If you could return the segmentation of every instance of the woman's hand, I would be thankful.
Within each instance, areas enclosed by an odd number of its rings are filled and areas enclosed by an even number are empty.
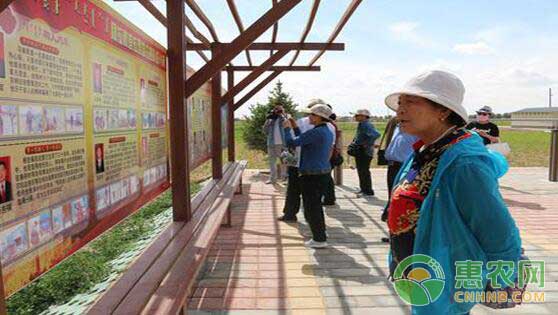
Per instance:
[[[297,124],[295,120],[293,119],[295,118],[289,117],[288,121],[289,121],[293,129],[296,128],[297,128]]]

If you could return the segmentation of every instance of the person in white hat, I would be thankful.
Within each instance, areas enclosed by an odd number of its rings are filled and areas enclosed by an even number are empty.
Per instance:
[[[402,131],[416,136],[420,139],[414,146],[414,152],[403,164],[396,179],[388,207],[388,223],[390,242],[390,277],[396,281],[407,276],[394,272],[397,265],[405,260],[405,264],[416,254],[428,255],[440,265],[445,275],[443,288],[429,304],[422,306],[413,306],[413,314],[468,314],[475,303],[457,303],[454,298],[460,289],[470,293],[470,288],[458,289],[456,271],[459,262],[474,261],[481,263],[484,271],[489,261],[511,261],[516,267],[521,254],[521,242],[518,229],[498,190],[498,178],[507,171],[507,162],[501,154],[487,151],[480,136],[463,128],[467,119],[467,113],[462,104],[465,88],[461,80],[451,73],[440,71],[429,71],[410,80],[401,90],[386,96],[385,104],[396,112]],[[488,286],[498,288],[497,284],[488,284],[484,276],[478,283],[477,292]],[[509,285],[504,283],[502,287],[513,290]],[[506,271],[514,272],[507,267]]]
[[[321,202],[322,193],[327,185],[328,177],[331,171],[330,161],[331,145],[334,137],[326,125],[332,113],[331,109],[325,104],[318,104],[311,107],[310,112],[309,119],[314,128],[302,134],[292,118],[284,123],[285,131],[285,138],[288,146],[301,147],[301,151],[299,171],[299,179],[304,210],[304,216],[309,226],[312,233],[312,239],[306,242],[306,246],[317,248],[328,247],[327,241],[325,219]],[[291,128],[294,128],[295,138],[291,133]]]
[[[487,106],[483,106],[483,107],[476,111],[476,121],[469,123],[466,127],[467,129],[472,130],[478,133],[483,139],[485,145],[499,142],[499,130],[498,126],[490,121],[490,119],[493,114],[491,107]]]
[[[358,123],[356,134],[350,146],[354,148],[354,157],[356,162],[356,166],[359,179],[359,186],[360,190],[357,194],[365,196],[374,196],[374,191],[372,187],[372,180],[370,170],[370,166],[373,156],[375,142],[380,136],[380,134],[369,120],[371,115],[367,109],[360,109],[355,113],[354,118]]]
[[[296,162],[296,164],[288,165],[287,171],[288,177],[285,201],[283,209],[283,215],[277,218],[280,221],[290,223],[297,222],[297,215],[299,211],[301,203],[301,195],[302,193],[300,187],[299,174],[298,170],[300,165],[301,148],[297,147],[295,148],[289,148],[289,155],[293,155]],[[306,108],[303,108],[300,112],[306,115],[305,116],[297,120],[295,124],[302,134],[309,130],[314,128],[310,121],[311,108],[315,105],[320,104],[328,105],[320,98],[310,100]],[[294,136],[294,132],[291,128],[291,136]],[[330,123],[328,123],[329,128]]]

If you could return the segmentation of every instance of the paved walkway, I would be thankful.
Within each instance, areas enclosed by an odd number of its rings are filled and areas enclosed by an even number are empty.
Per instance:
[[[387,197],[385,186],[385,170],[375,169],[373,173],[374,187],[378,197],[366,199],[355,198],[356,172],[345,170],[345,185],[337,188],[338,206],[325,209],[330,248],[317,250],[304,248],[303,241],[309,239],[310,232],[300,212],[298,224],[285,224],[275,220],[281,214],[284,201],[284,187],[263,184],[266,178],[253,170],[246,171],[244,178],[244,194],[236,197],[233,206],[233,227],[221,229],[208,259],[200,275],[188,307],[189,314],[348,314],[410,314],[409,308],[398,298],[387,279],[386,261],[388,246],[380,242],[380,238],[387,235],[385,224],[378,219]],[[515,168],[501,180],[502,192],[521,230],[528,257],[547,260],[545,303],[524,305],[516,309],[495,311],[480,306],[475,307],[472,314],[556,314],[558,307],[558,240],[558,183],[548,183],[545,168]]]

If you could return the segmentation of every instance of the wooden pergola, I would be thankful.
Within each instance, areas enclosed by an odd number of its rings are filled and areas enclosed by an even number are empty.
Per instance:
[[[188,148],[187,99],[205,83],[211,80],[212,90],[212,175],[215,180],[223,178],[223,169],[221,135],[221,106],[228,106],[228,161],[235,162],[234,123],[234,111],[243,105],[270,82],[284,72],[291,71],[320,71],[320,67],[315,64],[326,51],[337,51],[344,50],[344,44],[334,42],[362,0],[352,0],[330,35],[325,42],[317,43],[305,42],[313,26],[321,0],[314,0],[306,23],[298,42],[277,42],[280,20],[303,0],[272,0],[270,9],[245,29],[234,0],[227,0],[227,4],[239,32],[238,36],[228,43],[221,42],[211,21],[194,0],[167,0],[166,16],[161,12],[148,0],[114,0],[117,1],[137,1],[154,17],[167,28],[168,48],[168,76],[170,127],[170,153],[173,218],[175,222],[189,222],[192,218],[192,206],[190,198],[189,176],[190,172]],[[194,51],[206,63],[190,77],[186,79],[186,51]],[[211,40],[203,35],[194,25],[190,17],[186,15],[186,5],[210,32]],[[296,65],[300,51],[315,51],[316,53],[309,63],[304,65]],[[270,56],[261,64],[255,65],[252,60],[251,51],[268,51]],[[276,66],[277,62],[291,51],[296,52],[286,66]],[[260,36],[272,27],[272,37],[270,42],[255,42]],[[227,92],[221,95],[221,74],[224,70],[227,74]],[[0,285],[0,314],[5,314],[6,310],[4,298],[3,285]],[[233,65],[232,61],[244,52],[248,65]],[[235,72],[249,72],[240,82],[235,82]],[[0,0],[0,12],[7,8],[13,0]],[[247,88],[265,73],[269,73],[264,79],[249,90]],[[247,91],[241,99],[234,100],[242,91]],[[190,32],[194,38],[188,36],[186,30]],[[207,51],[211,53],[208,58]]]
[[[169,75],[169,90],[171,158],[171,178],[173,205],[173,216],[175,221],[189,221],[192,215],[190,202],[188,149],[186,100],[206,82],[212,80],[212,170],[213,178],[218,179],[222,177],[221,133],[220,106],[228,106],[228,161],[235,161],[234,126],[234,111],[243,105],[270,82],[284,72],[291,71],[320,71],[320,67],[315,64],[326,51],[344,50],[344,44],[334,42],[359,5],[363,0],[352,0],[346,9],[327,40],[321,43],[305,42],[314,24],[321,0],[314,0],[305,26],[298,42],[277,42],[277,38],[280,20],[303,0],[272,0],[270,9],[251,25],[245,29],[234,0],[227,0],[227,4],[240,34],[229,43],[220,42],[217,32],[211,21],[194,0],[167,0],[166,17],[148,0],[115,0],[119,1],[137,1],[160,22],[167,27]],[[206,63],[186,80],[186,51],[195,51]],[[186,14],[186,4],[211,34],[211,39],[204,36]],[[253,64],[250,51],[260,51],[269,49],[270,57],[258,66]],[[307,65],[295,65],[301,51],[316,51],[315,55]],[[235,97],[245,90],[266,72],[270,72],[262,81],[250,89],[240,100],[236,101]],[[287,66],[274,66],[290,51],[296,51]],[[272,28],[271,42],[255,42],[260,35]],[[233,65],[231,61],[244,52],[248,65]],[[224,70],[227,74],[227,92],[221,96],[221,74]],[[250,72],[239,82],[235,84],[235,72]],[[186,33],[187,28],[196,39],[190,38]],[[211,57],[206,56],[205,51],[210,51]]]

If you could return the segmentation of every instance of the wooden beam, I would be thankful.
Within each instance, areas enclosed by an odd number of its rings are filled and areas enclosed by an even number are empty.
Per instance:
[[[226,104],[228,107],[228,128],[227,132],[228,136],[227,135],[228,145],[228,158],[229,162],[233,162],[236,160],[235,143],[235,139],[234,116],[234,97]],[[227,90],[231,90],[234,86],[234,70],[227,70]]]
[[[173,221],[189,221],[191,217],[189,168],[189,156],[187,114],[185,102],[187,98],[184,92],[184,84],[186,76],[186,59],[185,52],[186,47],[184,33],[185,7],[183,0],[167,0],[167,6],[168,28],[167,36],[168,40],[168,49],[167,53],[169,66],[168,69],[170,129],[171,173],[171,178],[173,213]]]
[[[276,42],[276,41],[278,30],[279,21],[277,21],[273,26],[272,36],[271,41],[272,44]],[[277,0],[272,0],[272,6],[274,6],[277,4]],[[271,50],[270,51],[270,57],[273,55],[274,51],[273,49]]]
[[[262,64],[253,71],[224,95],[222,99],[222,103],[227,103],[236,95],[255,80],[262,74],[266,71],[289,52],[288,50],[279,50]]]
[[[320,4],[320,0],[314,0],[311,12],[310,13],[309,18],[299,41],[300,43],[304,43],[313,25]],[[300,50],[297,50],[291,61],[289,65],[293,65],[298,57],[300,53]]]
[[[219,40],[216,31],[208,17],[204,14],[200,7],[196,4],[194,0],[185,0],[188,5],[190,8],[196,15],[200,20],[208,29],[211,35],[214,42],[219,42]]]
[[[206,62],[210,61],[209,60],[209,58],[200,50],[196,50],[196,53]],[[187,45],[189,44],[193,44],[193,40],[186,35],[185,34],[185,38]]]
[[[250,43],[246,48],[248,50],[291,50],[319,50],[338,51],[342,51],[345,47],[344,43],[309,43],[287,42],[272,43],[262,42]],[[196,43],[198,44],[192,44],[187,47],[188,50],[210,50],[207,45]],[[230,49],[232,47],[232,43],[221,43],[226,49]]]
[[[146,10],[152,14],[154,18],[155,18],[162,24],[166,27],[167,27],[167,18],[152,4],[150,0],[138,0],[138,1]]]
[[[185,19],[185,24],[188,29],[194,36],[195,37],[202,42],[203,45],[209,49],[211,49],[210,46],[210,42],[203,34],[198,31],[190,19],[186,16]]]
[[[274,71],[274,72],[270,74],[270,75],[257,85],[241,99],[237,102],[235,103],[234,108],[235,111],[239,108],[250,99],[270,82],[274,79],[280,74],[283,73],[280,71]]]
[[[235,4],[234,0],[227,0],[227,3],[232,15],[235,22],[238,28],[240,33],[244,33],[244,27],[242,21]],[[248,63],[251,67],[252,63],[252,62],[250,54],[248,50],[245,51]]]
[[[196,91],[210,78],[217,72],[220,72],[222,68],[239,54],[243,50],[247,47],[277,21],[303,0],[283,0],[276,6],[267,12],[236,38],[232,41],[230,45],[217,56],[203,66],[190,77],[185,84],[185,97],[188,98]]]
[[[211,79],[211,166],[213,177],[213,179],[219,179],[223,177],[223,151],[221,137],[221,71],[217,71]],[[221,51],[219,43],[213,43],[211,50],[212,57],[218,55]]]
[[[0,12],[4,11],[4,9],[5,9],[10,5],[12,1],[15,1],[13,0],[4,0],[0,2]]]
[[[320,66],[273,66],[269,68],[265,71],[310,71],[314,72],[322,70]],[[257,66],[228,66],[223,69],[223,71],[251,71],[255,70],[259,67]]]
[[[363,0],[353,0],[349,5],[332,33],[328,39],[327,43],[332,43],[337,37],[343,28],[362,1]],[[319,58],[325,53],[325,50],[321,50],[309,63],[310,66],[314,65]]]

